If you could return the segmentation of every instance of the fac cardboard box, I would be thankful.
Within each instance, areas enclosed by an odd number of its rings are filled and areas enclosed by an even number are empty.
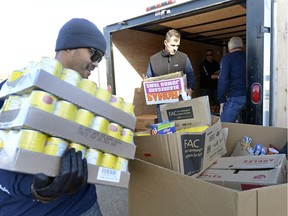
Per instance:
[[[258,188],[244,191],[238,191],[211,183],[189,176],[174,171],[139,159],[135,159],[130,164],[129,168],[131,175],[129,186],[128,205],[129,211],[129,215],[146,216],[146,215],[155,216],[163,215],[168,216],[180,215],[185,216],[255,216],[269,216],[273,215],[282,216],[287,216],[287,192],[288,190],[287,183],[277,185]],[[283,147],[287,140],[287,136],[288,132],[287,128],[266,127],[262,126],[230,123],[222,123],[223,128],[228,128],[228,135],[226,145],[227,152],[225,156],[230,156],[237,142],[243,138],[243,136],[251,136],[255,142],[267,146],[271,144],[280,149]]]
[[[211,125],[211,115],[209,106],[209,97],[207,96],[204,96],[200,97],[194,98],[190,100],[176,102],[174,103],[164,104],[160,105],[161,116],[163,121],[173,121],[175,122],[175,126],[177,130],[184,128],[189,128],[198,126]]]
[[[222,127],[220,118],[216,117],[213,120],[213,125],[200,133],[178,132],[172,134],[168,134],[145,136],[134,136],[134,142],[137,147],[136,150],[135,157],[173,170],[188,175],[192,175],[205,169],[226,153],[224,136],[222,132]]]
[[[186,95],[187,85],[187,80],[186,75],[181,72],[177,72],[175,73],[161,76],[144,79],[143,84],[145,94],[146,104],[149,105],[158,104],[169,103],[173,103],[179,101],[179,96],[180,94],[184,96],[184,98],[187,94]]]
[[[274,185],[281,184],[287,182],[287,166],[286,155],[282,154],[278,154],[274,155],[249,156],[227,157],[223,157],[218,160],[198,177],[199,179],[207,181],[230,188],[237,190],[246,190],[270,185]]]

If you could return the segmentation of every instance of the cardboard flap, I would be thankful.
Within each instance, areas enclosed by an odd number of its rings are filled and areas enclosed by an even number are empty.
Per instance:
[[[269,155],[249,156],[228,157],[225,157],[221,158],[214,163],[210,168],[213,169],[230,169],[234,170],[239,169],[246,169],[244,170],[251,169],[270,169],[275,168],[280,165],[285,158],[285,154],[281,154],[277,155]]]
[[[209,98],[208,96],[201,96],[203,97],[199,97],[189,100],[166,104],[160,105],[160,109],[163,122],[164,121],[175,121],[175,126],[177,130],[182,128],[186,128],[199,126],[208,125],[210,126],[212,124],[211,119],[210,107]]]
[[[136,150],[135,157],[149,162],[159,164],[159,165],[167,168],[172,169],[172,163],[170,157],[170,150],[168,145],[167,136],[163,135],[155,135],[151,136],[135,136],[134,138],[134,142],[137,147]]]

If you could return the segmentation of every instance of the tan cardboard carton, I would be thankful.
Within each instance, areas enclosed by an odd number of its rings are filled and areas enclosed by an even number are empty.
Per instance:
[[[98,98],[93,96],[78,88],[43,70],[35,71],[30,73],[23,76],[15,81],[10,83],[6,82],[1,89],[0,93],[0,97],[6,97],[11,94],[17,94],[21,95],[30,93],[34,89],[40,89],[50,93],[54,95],[59,98],[66,100],[78,106],[91,111],[96,114],[103,116],[109,120],[131,129],[134,130],[136,123],[136,117],[121,110]]]
[[[179,101],[179,95],[181,94],[185,100],[187,96],[186,92],[187,88],[187,81],[186,74],[183,75],[183,72],[174,72],[176,73],[161,76],[144,79],[143,84],[145,94],[146,104],[149,105],[158,104],[169,103],[173,103]]]
[[[210,126],[211,124],[211,118],[209,101],[209,97],[207,96],[204,96],[200,97],[194,98],[190,100],[176,102],[174,103],[164,104],[160,105],[161,116],[163,121],[175,121],[175,126],[177,130],[179,129],[193,127],[206,125]]]
[[[151,125],[157,123],[157,115],[143,114],[145,115],[142,115],[136,116],[136,128],[134,129],[139,130],[146,130],[151,129]]]
[[[84,126],[33,107],[26,106],[23,109],[2,111],[0,117],[0,129],[13,129],[28,128],[40,131],[52,136],[60,137],[70,141],[82,144],[88,147],[98,149],[122,157],[129,159],[134,159],[136,145],[126,143],[120,140]],[[30,92],[34,89],[40,89],[55,95],[57,98],[69,101],[78,106],[91,111],[96,114],[104,117],[111,121],[119,124],[134,131],[136,122],[136,117],[121,110],[105,102],[54,76],[42,70],[40,70],[25,75],[15,81],[3,85],[0,93],[0,97],[7,97],[11,94],[17,94],[22,95]],[[34,174],[41,172],[51,176],[57,175],[59,166],[59,158],[43,154],[18,149],[16,145],[11,155],[11,148],[5,144],[3,149],[0,153],[0,168],[14,171]],[[120,187],[128,187],[130,175],[129,171],[124,172],[97,166],[89,165],[89,171],[88,182],[110,185]]]
[[[43,173],[49,176],[54,176],[58,175],[59,171],[60,157],[52,156],[40,153],[38,153],[21,149],[18,149],[13,159],[13,163],[7,163],[0,151],[0,168],[2,169],[31,174]],[[88,182],[92,184],[99,184],[119,187],[128,188],[130,176],[130,172],[122,172],[118,170],[101,167],[92,164],[88,164]]]
[[[199,179],[207,181],[237,190],[244,190],[266,186],[270,185],[274,185],[281,184],[287,182],[286,155],[282,154],[278,154],[276,155],[247,156],[229,157],[223,157],[218,160],[198,177]]]
[[[213,120],[213,125],[200,133],[178,133],[146,136],[134,136],[134,142],[137,147],[135,157],[173,170],[188,175],[193,175],[208,167],[219,158],[226,153],[224,136],[223,136],[220,118],[216,117]]]
[[[186,216],[268,216],[274,215],[281,216],[287,216],[287,194],[288,188],[286,183],[243,191],[238,191],[200,180],[196,178],[179,173],[172,170],[137,159],[130,163],[129,169],[131,174],[129,185],[129,194],[128,199],[129,215],[146,216],[160,216],[158,215],[173,216],[177,215]],[[226,146],[227,151],[226,156],[230,156],[239,140],[246,136],[252,137],[255,142],[267,146],[272,143],[276,148],[282,149],[287,140],[287,136],[288,132],[287,128],[266,127],[262,126],[228,123],[223,123],[223,128],[228,128],[228,134]]]

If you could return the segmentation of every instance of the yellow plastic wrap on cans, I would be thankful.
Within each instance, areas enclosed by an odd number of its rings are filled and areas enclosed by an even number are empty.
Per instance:
[[[60,100],[58,101],[57,102],[54,110],[54,114],[61,117],[69,120],[72,121],[74,120],[77,110],[77,106],[74,105],[74,104],[64,100]]]
[[[45,57],[42,57],[40,62],[39,65],[40,68],[49,73],[60,78],[61,76],[61,74],[64,68],[61,62],[54,58],[47,57],[43,56]]]
[[[4,104],[2,108],[2,111],[6,111],[11,110],[20,109],[22,105],[22,96],[16,95],[10,95],[6,100],[5,98]]]
[[[122,172],[126,172],[128,169],[128,159],[123,158],[121,157],[117,157],[117,159],[116,160],[113,168]]]
[[[61,75],[61,79],[66,82],[74,86],[77,86],[81,79],[81,75],[76,71],[71,69],[65,68],[64,68]]]
[[[39,152],[39,153],[43,152],[44,147],[47,139],[47,135],[38,131],[27,129],[22,129],[20,132],[19,142],[18,144],[19,148],[24,149],[35,152]]]
[[[22,72],[24,71],[18,70],[14,70],[16,71],[12,71],[9,75],[7,81],[8,82],[12,82],[22,77],[24,73]]]
[[[78,85],[78,89],[79,88],[84,91],[93,96],[96,94],[97,84],[91,80],[87,79],[83,79],[85,78],[81,79]]]
[[[108,135],[113,137],[117,139],[120,139],[122,128],[119,124],[112,122],[109,123],[107,134],[108,134]]]
[[[101,166],[107,168],[113,169],[115,164],[116,160],[117,157],[114,155],[109,153],[105,153],[102,155],[102,159],[100,165]]]
[[[56,156],[60,157],[63,156],[63,155],[67,149],[69,144],[68,141],[65,140],[61,138],[57,137],[48,137],[46,142],[45,144],[44,151],[43,149],[44,154],[53,155],[51,156]]]
[[[105,118],[101,116],[95,116],[93,119],[91,126],[91,128],[102,133],[106,134],[108,133],[109,121]]]
[[[115,95],[111,95],[109,102],[110,104],[111,105],[121,110],[123,110],[123,107],[124,99],[120,97]]]
[[[111,96],[111,92],[104,88],[98,87],[96,91],[95,96],[96,97],[99,99],[100,99],[106,102],[109,102]]]
[[[134,110],[135,106],[131,103],[127,102],[124,101],[123,106],[123,111],[131,115],[135,115]]]
[[[131,143],[133,139],[133,131],[130,129],[126,128],[122,128],[121,133],[120,140],[125,141],[123,142]]]
[[[57,98],[53,95],[47,92],[39,90],[33,90],[30,95],[29,97],[29,101],[31,106],[35,107],[47,112],[52,113],[54,110],[57,100]]]
[[[90,127],[91,124],[93,120],[94,116],[95,115],[91,112],[85,109],[79,108],[81,109],[78,109],[75,116],[74,121],[75,122],[84,126],[89,127]]]
[[[88,148],[86,152],[85,158],[87,159],[87,163],[99,166],[101,165],[101,163],[103,152],[100,151],[96,149],[90,148]]]

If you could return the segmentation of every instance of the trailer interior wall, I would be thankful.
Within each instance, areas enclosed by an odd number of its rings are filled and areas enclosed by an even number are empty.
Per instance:
[[[124,97],[124,101],[129,101],[139,105],[135,99],[135,89],[141,88],[143,77],[146,73],[149,62],[149,57],[162,49],[164,45],[164,36],[162,35],[150,33],[134,30],[127,29],[112,33],[113,43],[113,55],[117,95]],[[195,74],[196,82],[196,87],[192,97],[198,97],[200,78],[198,67],[201,61],[203,61],[205,57],[205,53],[207,48],[213,49],[215,53],[214,59],[220,62],[221,58],[223,55],[223,48],[218,46],[195,42],[182,39],[179,50],[185,53],[189,56]],[[135,113],[140,113],[137,109],[143,109],[142,105],[146,106],[146,104],[141,104],[141,107],[137,106],[135,108]]]

